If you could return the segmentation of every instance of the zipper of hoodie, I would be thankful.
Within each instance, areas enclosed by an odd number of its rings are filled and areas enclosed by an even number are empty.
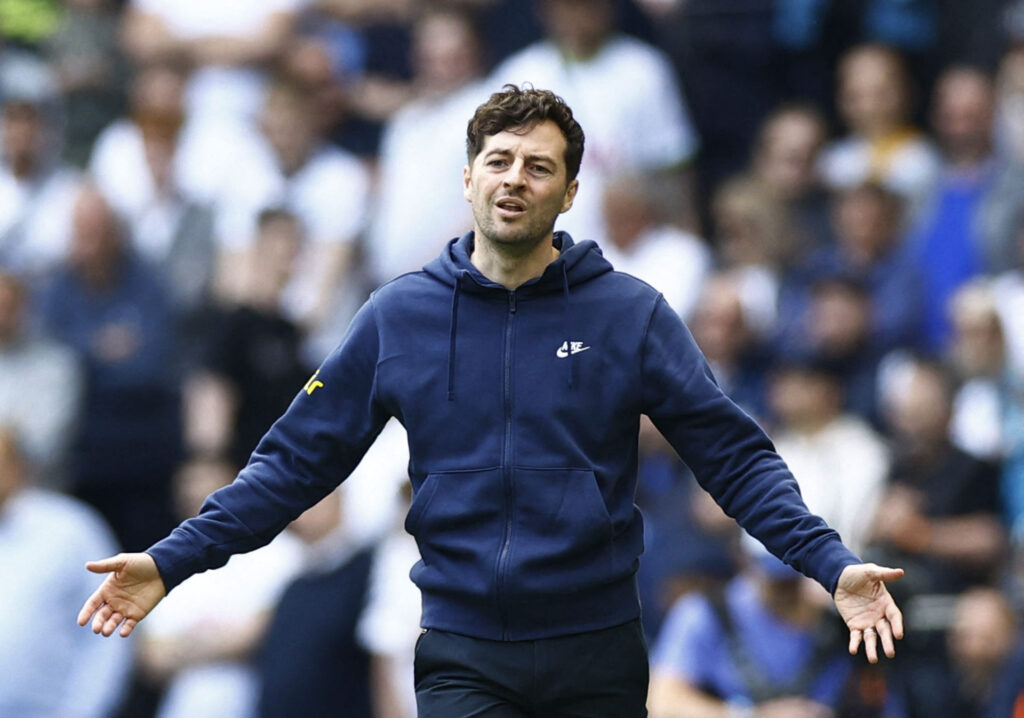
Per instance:
[[[517,300],[515,291],[509,291],[508,296],[508,312],[506,316],[505,344],[504,349],[504,386],[503,390],[504,416],[504,427],[502,469],[502,475],[505,498],[505,514],[506,518],[502,543],[496,567],[496,591],[502,627],[503,640],[508,640],[508,607],[503,593],[512,534],[514,502],[514,488],[512,474],[512,394],[511,390],[512,350],[514,321]]]

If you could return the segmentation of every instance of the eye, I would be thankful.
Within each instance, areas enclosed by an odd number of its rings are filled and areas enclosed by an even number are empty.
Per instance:
[[[551,174],[551,170],[547,166],[541,165],[534,165],[532,169],[535,173],[540,174],[545,174],[543,175]]]
[[[496,159],[498,158],[490,160],[485,164],[489,167],[493,167],[497,168],[506,166],[507,162],[503,159]]]

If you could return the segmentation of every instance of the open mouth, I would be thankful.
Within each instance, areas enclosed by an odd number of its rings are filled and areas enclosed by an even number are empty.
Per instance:
[[[494,205],[504,214],[509,215],[518,215],[523,213],[526,209],[525,203],[520,200],[511,198],[501,198]]]

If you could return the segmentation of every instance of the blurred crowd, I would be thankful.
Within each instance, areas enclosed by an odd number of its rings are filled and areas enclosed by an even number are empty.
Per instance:
[[[573,108],[587,135],[578,200],[555,228],[598,242],[613,265],[654,285],[687,322],[723,388],[770,432],[808,502],[863,558],[908,570],[894,589],[908,626],[896,659],[877,668],[850,658],[827,596],[739,534],[650,425],[641,426],[638,501],[646,516],[646,549],[639,580],[652,659],[651,716],[1019,718],[1024,716],[1024,160],[1024,2],[1017,0],[119,0],[4,0],[0,5],[0,569],[0,718],[247,718],[279,716],[413,718],[412,666],[420,600],[407,575],[418,550],[403,528],[408,454],[400,425],[389,425],[352,479],[266,547],[179,586],[129,640],[96,638],[73,619],[98,579],[84,571],[84,560],[145,548],[198,509],[207,493],[230,481],[297,391],[316,390],[316,367],[338,342],[355,310],[377,285],[422,265],[473,225],[461,186],[466,124],[476,106],[507,82],[554,90]]]

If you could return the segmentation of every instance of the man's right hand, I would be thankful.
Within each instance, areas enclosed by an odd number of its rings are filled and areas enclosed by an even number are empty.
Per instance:
[[[127,637],[135,627],[159,602],[166,594],[165,587],[154,560],[147,553],[123,553],[103,560],[88,562],[85,567],[92,572],[110,574],[85,603],[78,616],[78,625],[85,626],[92,617],[92,631],[110,637],[120,625],[120,636]]]

